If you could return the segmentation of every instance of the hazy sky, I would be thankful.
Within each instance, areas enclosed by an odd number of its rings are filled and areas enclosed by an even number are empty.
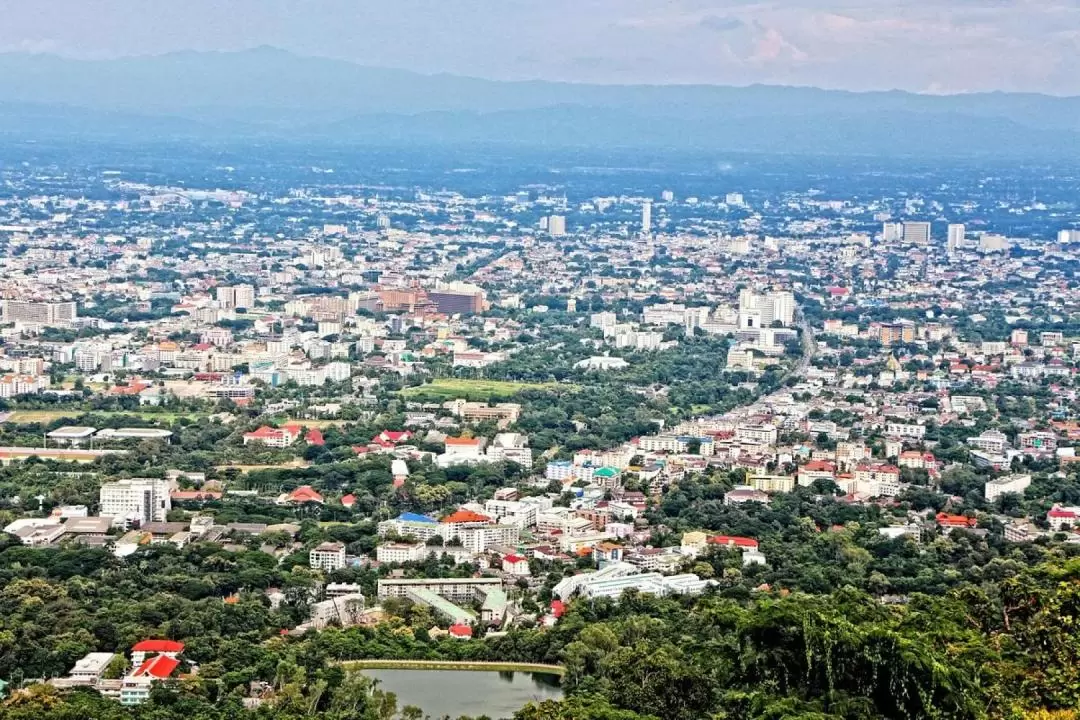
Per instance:
[[[232,50],[267,44],[300,53],[341,58],[365,64],[508,79],[535,78],[613,83],[775,83],[858,89],[900,88],[923,92],[957,92],[995,89],[1080,95],[1080,0],[0,0],[0,51],[28,50],[91,58],[160,53],[178,50]]]

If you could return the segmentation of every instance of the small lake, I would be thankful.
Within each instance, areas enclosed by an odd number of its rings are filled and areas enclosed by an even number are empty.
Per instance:
[[[434,720],[446,716],[455,719],[463,715],[471,717],[487,716],[496,720],[507,719],[530,702],[562,698],[563,694],[559,686],[560,678],[556,675],[544,673],[458,670],[392,669],[363,669],[363,674],[379,681],[378,689],[395,693],[399,710],[408,704],[419,707]]]

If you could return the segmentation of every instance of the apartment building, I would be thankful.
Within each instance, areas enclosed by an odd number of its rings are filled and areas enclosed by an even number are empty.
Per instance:
[[[170,492],[173,484],[168,480],[159,478],[134,478],[105,483],[99,490],[100,516],[113,518],[113,525],[119,527],[127,527],[133,524],[141,525],[151,522],[165,522],[167,514],[171,507]]]

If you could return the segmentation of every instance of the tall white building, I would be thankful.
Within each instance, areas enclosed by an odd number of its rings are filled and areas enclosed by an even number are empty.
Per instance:
[[[651,234],[652,228],[652,205],[651,201],[646,201],[642,207],[641,229],[642,235],[647,236]]]
[[[919,245],[928,245],[931,238],[931,223],[920,221],[903,222],[903,238],[905,243]]]
[[[339,542],[324,542],[309,551],[309,566],[313,569],[323,570],[328,572],[343,568],[346,562],[345,545]]]
[[[794,322],[795,302],[793,294],[787,291],[776,291],[761,295],[749,290],[741,290],[739,300],[739,328],[744,329],[755,329],[771,327],[774,322],[779,322],[786,327],[790,327]]]
[[[216,298],[221,308],[226,309],[242,308],[249,309],[253,308],[255,304],[255,290],[253,286],[249,285],[236,285],[234,286],[220,286],[216,288]]]
[[[891,222],[886,222],[883,224],[882,235],[882,240],[884,244],[897,243],[903,238],[903,229],[901,223]]]
[[[964,244],[966,232],[966,228],[964,224],[948,224],[947,245],[947,252],[952,255]]]
[[[548,219],[548,225],[547,227],[549,235],[553,237],[560,237],[566,235],[566,220],[565,216],[557,215],[551,215]]]
[[[171,507],[170,491],[171,485],[168,480],[157,478],[133,478],[104,484],[99,491],[100,516],[112,517],[114,525],[125,526],[135,523],[142,524],[149,522],[164,522]]]
[[[77,317],[77,308],[75,302],[33,302],[13,300],[3,300],[2,305],[2,318],[4,322],[18,322],[48,326],[65,326],[71,324]]]

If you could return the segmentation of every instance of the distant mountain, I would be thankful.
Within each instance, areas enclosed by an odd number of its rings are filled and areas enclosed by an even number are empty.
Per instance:
[[[863,93],[771,86],[608,86],[534,81],[506,82],[369,67],[336,60],[298,56],[268,47],[233,53],[181,53],[101,61],[78,61],[48,55],[0,54],[0,133],[15,134],[157,137],[218,137],[270,136],[368,143],[464,143],[489,142],[568,146],[635,146],[813,153],[1079,156],[1080,152],[1080,98],[998,93],[930,97],[896,91]]]

